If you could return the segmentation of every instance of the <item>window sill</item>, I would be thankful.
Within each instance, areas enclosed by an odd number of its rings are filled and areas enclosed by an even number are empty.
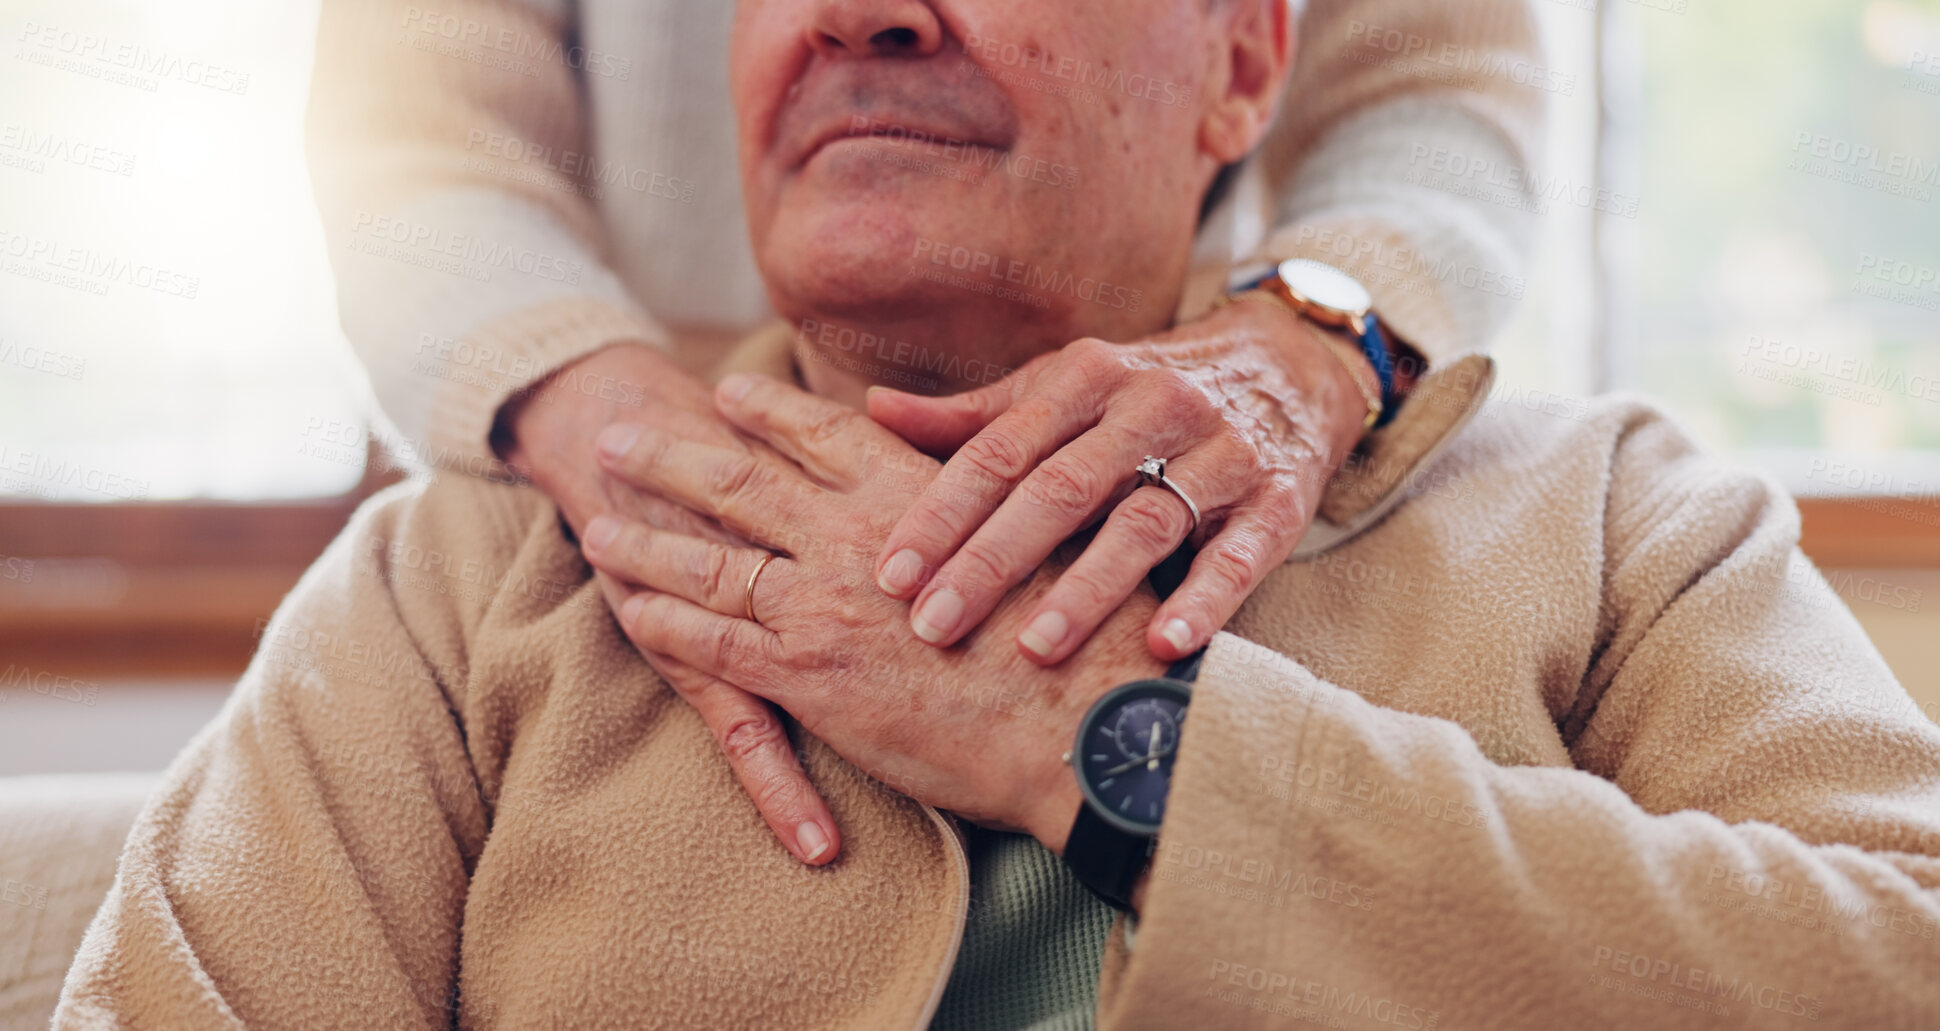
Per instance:
[[[363,499],[388,482],[374,477],[346,497],[294,504],[0,505],[0,537],[10,552],[0,556],[0,650],[14,666],[80,677],[151,675],[235,676],[242,671],[253,654],[262,625]],[[1847,497],[1798,499],[1803,519],[1802,549],[1825,569],[1940,569],[1940,499]]]
[[[1800,498],[1797,502],[1803,520],[1801,549],[1823,568],[1884,568],[1925,569],[1940,568],[1940,498],[1908,498],[1873,496]]]

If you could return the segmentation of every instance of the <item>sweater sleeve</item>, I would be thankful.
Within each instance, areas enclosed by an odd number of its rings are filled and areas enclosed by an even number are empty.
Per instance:
[[[616,342],[666,343],[666,332],[634,303],[610,267],[588,180],[590,142],[574,67],[586,52],[574,44],[564,5],[543,0],[456,0],[425,6],[396,0],[323,0],[307,129],[312,176],[335,272],[343,327],[370,376],[378,402],[405,438],[404,449],[437,466],[470,470],[491,465],[490,430],[498,408],[516,392],[582,355]],[[677,195],[680,181],[656,184]]]
[[[461,705],[467,653],[446,591],[405,586],[427,576],[389,561],[415,486],[396,488],[369,501],[261,631],[261,648],[223,711],[174,762],[130,831],[111,890],[91,924],[64,985],[55,1028],[449,1028],[456,1009],[460,931],[470,873],[485,844],[489,811],[453,709]],[[407,621],[407,604],[442,618]]]
[[[1940,983],[1932,979],[1940,924],[1940,731],[1918,711],[1830,588],[1797,550],[1798,512],[1770,483],[1703,458],[1664,420],[1630,427],[1615,448],[1606,492],[1601,614],[1587,673],[1557,730],[1576,768],[1495,765],[1459,724],[1379,707],[1280,654],[1224,634],[1211,646],[1195,696],[1135,951],[1105,971],[1101,1028],[1149,1027],[1138,1015],[1187,1004],[1203,1026],[1374,1026],[1354,1016],[1412,1029],[1444,1027],[1930,1027],[1940,1020]],[[1186,852],[1223,874],[1212,887],[1167,873]],[[1259,901],[1274,891],[1311,896],[1285,911]]]
[[[1525,269],[1538,227],[1527,173],[1541,142],[1548,94],[1578,88],[1574,76],[1543,67],[1534,14],[1525,0],[1310,0],[1299,24],[1297,59],[1273,130],[1258,157],[1269,190],[1271,231],[1247,261],[1313,258],[1342,268],[1366,284],[1382,317],[1398,335],[1433,363],[1487,345],[1526,291]],[[1434,173],[1453,155],[1464,168],[1491,168],[1512,185],[1485,191],[1457,191]]]

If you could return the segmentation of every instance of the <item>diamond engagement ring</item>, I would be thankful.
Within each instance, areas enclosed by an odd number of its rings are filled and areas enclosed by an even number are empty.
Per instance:
[[[1160,487],[1169,491],[1179,498],[1187,507],[1192,519],[1192,532],[1196,533],[1200,526],[1201,519],[1199,510],[1195,502],[1185,493],[1181,487],[1166,475],[1167,459],[1147,455],[1137,467],[1136,471],[1143,484]]]

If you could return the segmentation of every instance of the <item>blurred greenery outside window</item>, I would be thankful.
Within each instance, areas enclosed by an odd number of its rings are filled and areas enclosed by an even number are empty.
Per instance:
[[[1611,55],[1635,61],[1640,97],[1634,150],[1617,179],[1635,182],[1640,205],[1625,271],[1635,305],[1617,305],[1610,368],[1614,381],[1663,399],[1714,446],[1746,454],[1806,493],[1940,494],[1934,459],[1940,448],[1940,0],[1692,0],[1682,14],[1625,2],[1614,13]]]

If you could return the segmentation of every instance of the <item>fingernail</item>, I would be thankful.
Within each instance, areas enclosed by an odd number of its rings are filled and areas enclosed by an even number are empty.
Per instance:
[[[918,637],[928,643],[938,643],[953,632],[961,618],[964,610],[964,601],[958,594],[946,588],[938,590],[929,596],[912,617],[912,628]]]
[[[753,389],[756,380],[751,374],[737,373],[724,378],[719,385],[719,390],[722,397],[729,402],[739,402]],[[808,827],[813,825],[803,824]]]
[[[621,521],[608,515],[600,515],[591,520],[587,525],[584,541],[595,550],[604,549],[621,531]]]
[[[797,840],[798,846],[806,861],[812,862],[821,856],[830,846],[828,838],[819,825],[813,822],[804,822],[797,828]]]
[[[902,549],[893,555],[879,574],[878,585],[887,594],[894,596],[905,594],[917,584],[923,565],[923,558],[912,549]]]
[[[621,423],[608,426],[599,433],[596,442],[599,452],[607,458],[619,458],[627,454],[639,437],[639,427],[630,424]]]
[[[1048,657],[1063,641],[1069,630],[1069,621],[1061,612],[1047,611],[1037,616],[1020,634],[1019,641],[1024,647],[1040,657]]]
[[[631,627],[637,622],[640,609],[646,604],[643,595],[636,594],[627,598],[622,604],[619,613],[622,627]]]
[[[1166,622],[1161,629],[1161,634],[1179,653],[1185,653],[1190,649],[1193,640],[1191,628],[1183,619],[1175,618]]]

